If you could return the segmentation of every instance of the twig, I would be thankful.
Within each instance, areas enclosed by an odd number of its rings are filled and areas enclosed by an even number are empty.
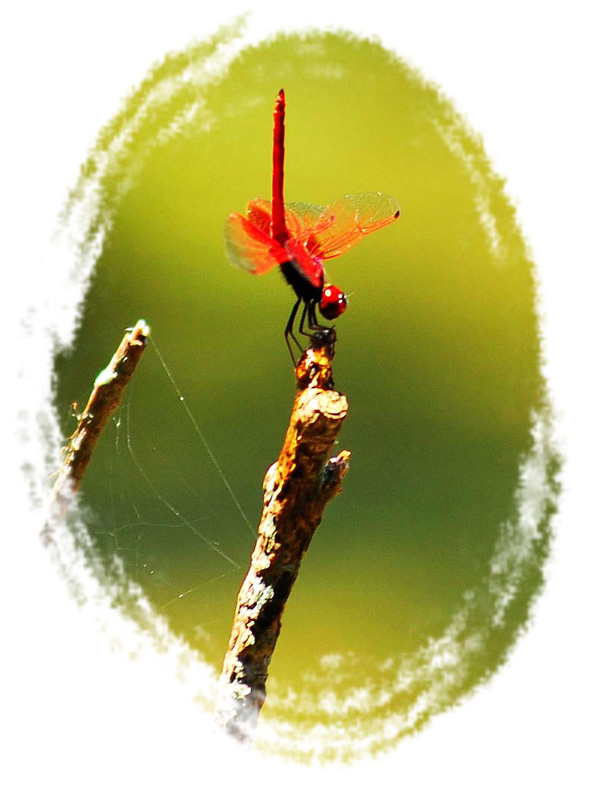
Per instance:
[[[135,326],[127,330],[116,352],[108,366],[96,377],[93,390],[83,413],[79,416],[76,430],[71,436],[63,450],[63,460],[51,493],[46,521],[41,536],[45,543],[51,542],[55,523],[62,518],[70,501],[80,485],[87,466],[90,461],[96,444],[109,417],[119,404],[125,389],[137,365],[146,346],[150,330],[144,320],[139,320]]]
[[[283,610],[297,576],[301,561],[321,520],[325,506],[341,489],[341,483],[347,471],[350,453],[345,450],[326,462],[347,413],[347,399],[333,388],[331,365],[334,344],[318,346],[313,343],[297,366],[298,389],[283,447],[276,463],[268,469],[264,483],[264,506],[249,570],[239,592],[231,635],[221,674],[216,713],[217,724],[238,741],[249,743],[265,700],[269,664],[280,632]]]

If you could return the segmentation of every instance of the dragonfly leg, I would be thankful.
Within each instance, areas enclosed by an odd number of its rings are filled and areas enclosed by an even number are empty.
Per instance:
[[[301,298],[298,298],[293,307],[284,332],[285,340],[293,362],[294,366],[296,366],[296,362],[290,340],[291,338],[302,353],[303,349],[295,335],[294,336],[293,328],[297,313],[302,300]],[[305,305],[302,313],[301,324],[303,323],[306,311],[306,305]]]
[[[300,334],[304,336],[310,336],[309,332],[305,331],[305,324],[308,312],[310,308],[310,302],[305,301],[304,306],[299,323],[298,329]]]
[[[323,332],[328,333],[331,331],[331,327],[320,324],[316,314],[316,309],[317,303],[315,299],[307,305],[308,323],[308,332],[304,331],[304,322],[301,321],[300,332],[306,336],[311,336],[315,332]]]
[[[299,330],[302,335],[309,337],[311,341],[311,344],[314,348],[316,345],[329,348],[329,357],[333,358],[334,347],[336,340],[336,332],[334,326],[325,326],[319,323],[316,314],[317,301],[313,300],[305,303],[305,307],[302,314],[300,322]],[[305,323],[308,316],[308,330],[305,330]]]
[[[302,354],[304,350],[294,333],[293,329],[298,310],[302,302],[303,306],[298,326],[298,332],[314,341],[315,339],[321,342],[329,343],[335,336],[335,332],[333,327],[321,325],[318,321],[316,314],[317,300],[307,300],[300,297],[295,303],[286,326],[285,333],[286,342],[295,366],[296,362],[290,340],[294,342]]]

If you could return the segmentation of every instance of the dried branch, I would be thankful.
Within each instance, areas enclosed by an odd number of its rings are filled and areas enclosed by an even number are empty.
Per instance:
[[[217,724],[240,742],[250,742],[265,698],[269,664],[280,632],[283,610],[299,571],[300,563],[321,520],[325,506],[341,489],[341,483],[347,471],[350,453],[344,450],[332,459],[326,460],[347,414],[347,399],[333,388],[331,365],[334,345],[317,346],[314,342],[297,366],[298,389],[283,447],[277,462],[268,469],[264,483],[264,506],[249,570],[239,593],[229,645],[222,669],[216,713]]]
[[[42,532],[42,538],[47,543],[51,542],[55,523],[62,519],[70,501],[80,485],[87,466],[90,461],[96,444],[109,417],[119,404],[125,389],[136,367],[147,344],[150,329],[144,320],[139,320],[133,328],[127,330],[116,352],[108,366],[96,377],[94,388],[83,413],[79,416],[76,430],[71,436],[63,450],[63,460],[50,496],[47,519]]]

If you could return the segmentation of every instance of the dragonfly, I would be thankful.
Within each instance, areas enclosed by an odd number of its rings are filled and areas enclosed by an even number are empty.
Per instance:
[[[305,203],[284,201],[285,116],[286,108],[285,92],[282,88],[277,95],[274,112],[272,171],[272,200],[254,199],[248,202],[246,214],[233,213],[227,218],[225,228],[225,250],[228,258],[235,265],[254,274],[262,274],[277,266],[297,297],[284,331],[284,336],[294,364],[295,360],[290,340],[303,352],[302,346],[294,332],[295,321],[302,306],[298,329],[301,336],[326,338],[334,328],[320,324],[316,308],[322,317],[331,322],[341,316],[347,308],[347,297],[341,289],[327,281],[323,262],[339,256],[354,246],[365,236],[394,222],[400,215],[400,205],[394,197],[378,192],[346,195],[326,207]]]

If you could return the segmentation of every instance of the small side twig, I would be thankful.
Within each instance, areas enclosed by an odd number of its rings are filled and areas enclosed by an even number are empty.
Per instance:
[[[347,413],[347,399],[333,388],[331,368],[332,344],[322,346],[313,344],[302,358],[297,368],[298,388],[282,450],[276,463],[268,469],[264,483],[264,506],[249,570],[239,592],[231,635],[221,674],[216,713],[217,724],[238,741],[249,743],[265,700],[268,669],[280,631],[283,610],[297,576],[301,561],[321,520],[325,506],[341,489],[341,483],[347,471],[350,453],[344,450],[331,459],[327,460]]]
[[[96,444],[108,419],[119,404],[125,389],[136,367],[147,344],[150,329],[144,320],[139,320],[135,326],[127,330],[115,354],[108,365],[96,378],[93,389],[85,409],[78,419],[77,427],[63,449],[63,460],[51,492],[46,521],[41,534],[45,544],[52,541],[54,524],[63,517],[69,502],[79,487],[86,469],[90,461]]]

